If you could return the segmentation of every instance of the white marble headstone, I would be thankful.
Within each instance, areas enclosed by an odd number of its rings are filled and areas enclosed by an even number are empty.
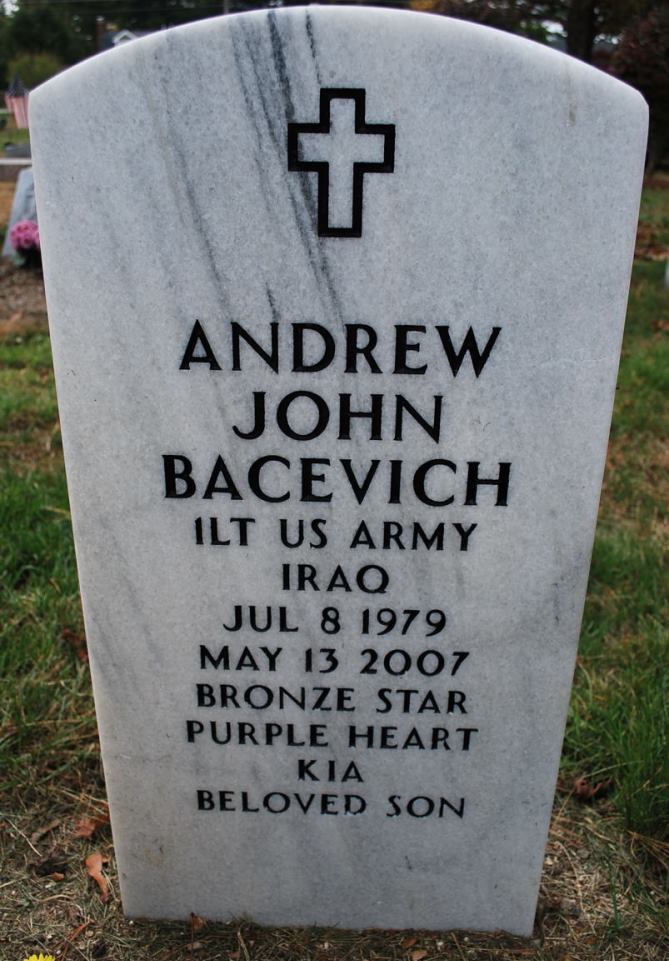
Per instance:
[[[431,16],[366,9],[312,7],[216,19],[161,33],[86,61],[31,95],[31,125],[49,310],[81,585],[123,901],[130,916],[229,918],[243,915],[262,923],[506,930],[528,934],[532,925],[567,708],[605,455],[630,270],[644,154],[647,108],[636,92],[575,60],[506,34]]]

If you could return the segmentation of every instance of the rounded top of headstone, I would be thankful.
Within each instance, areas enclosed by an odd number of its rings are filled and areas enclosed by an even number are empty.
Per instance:
[[[276,65],[286,64],[284,53],[306,33],[314,62],[324,53],[323,31],[327,31],[329,49],[350,44],[350,30],[365,37],[366,55],[371,62],[383,59],[389,46],[392,50],[397,42],[420,51],[420,58],[436,64],[442,59],[445,45],[471,59],[472,75],[497,62],[508,62],[509,85],[516,89],[513,79],[515,63],[521,80],[525,68],[545,77],[568,74],[576,82],[589,80],[602,96],[619,97],[646,103],[638,91],[599,69],[540,43],[493,28],[431,13],[370,7],[332,6],[313,6],[276,7],[210,18],[155,32],[94,56],[62,72],[37,88],[41,100],[43,91],[55,92],[76,79],[83,85],[97,78],[104,69],[127,71],[131,64],[153,61],[154,67],[162,72],[173,68],[173,59],[186,47],[195,44],[203,51],[222,54],[226,36],[233,35],[234,57],[245,56],[247,44],[259,42],[259,31],[268,31]]]

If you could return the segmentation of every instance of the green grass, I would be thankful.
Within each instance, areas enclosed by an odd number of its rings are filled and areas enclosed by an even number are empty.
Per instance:
[[[669,248],[669,205],[667,201],[667,188],[646,188],[643,192],[640,209],[640,222],[651,227],[658,243],[662,244]]]
[[[19,782],[24,789],[37,779],[42,785],[60,771],[89,757],[94,730],[87,666],[78,662],[73,648],[67,641],[67,631],[81,632],[81,616],[66,491],[62,472],[34,473],[18,476],[7,468],[0,473],[3,494],[0,515],[0,540],[3,544],[3,557],[0,569],[0,604],[3,614],[0,632],[0,674],[2,678],[3,722],[0,726],[0,765],[5,789]]]
[[[625,824],[634,831],[669,841],[669,594],[668,521],[669,485],[667,474],[669,451],[669,292],[663,288],[664,263],[637,263],[635,267],[611,437],[609,463],[594,552],[563,763],[568,774],[586,774],[592,780],[613,779],[613,801]],[[645,195],[642,212],[657,220],[659,215]],[[661,193],[665,211],[668,205],[663,192],[651,191],[652,199]]]
[[[73,648],[65,639],[68,630],[81,634],[82,624],[66,486],[58,444],[57,417],[48,335],[40,332],[21,337],[9,336],[0,345],[0,541],[3,546],[0,562],[0,674],[0,764],[5,789],[21,782],[24,788],[34,780],[47,781],[59,771],[90,756],[94,733],[87,666],[78,662]]]

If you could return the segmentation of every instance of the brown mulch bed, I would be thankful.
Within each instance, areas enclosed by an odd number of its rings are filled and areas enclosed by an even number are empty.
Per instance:
[[[7,224],[9,220],[16,186],[15,181],[0,181],[0,224]]]

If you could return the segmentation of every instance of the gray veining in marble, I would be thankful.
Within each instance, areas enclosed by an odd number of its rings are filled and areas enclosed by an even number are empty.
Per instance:
[[[123,900],[130,916],[252,918],[261,923],[531,931],[561,746],[598,504],[629,280],[644,155],[647,108],[637,93],[592,68],[527,41],[457,21],[404,12],[314,7],[215,19],[148,37],[74,67],[31,94],[31,128],[48,303],[86,627]],[[319,208],[319,173],[304,163],[329,163],[330,205]],[[482,355],[477,375],[470,355],[457,358],[470,328]],[[312,565],[318,589],[297,590],[297,564]],[[253,604],[261,627],[270,604],[273,628],[264,634],[248,624]],[[362,201],[353,206],[353,170],[361,171]],[[330,134],[323,122],[321,92],[330,103]],[[293,547],[302,519],[307,539]],[[298,144],[289,159],[289,130]]]

